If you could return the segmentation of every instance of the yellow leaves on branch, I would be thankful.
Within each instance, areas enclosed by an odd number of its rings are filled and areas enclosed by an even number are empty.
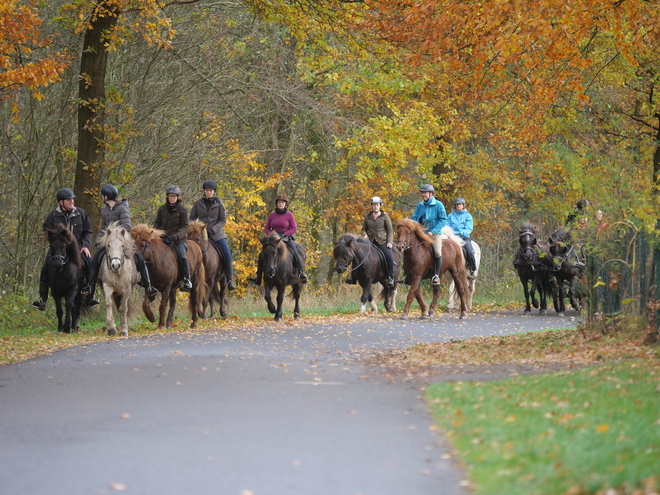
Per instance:
[[[58,81],[68,62],[67,57],[61,53],[50,53],[38,59],[38,54],[41,49],[48,50],[51,40],[42,36],[40,28],[42,21],[39,17],[37,11],[28,5],[19,4],[17,0],[5,0],[0,5],[0,100],[7,98],[15,91],[22,87],[29,87],[37,99],[42,99],[38,89]]]

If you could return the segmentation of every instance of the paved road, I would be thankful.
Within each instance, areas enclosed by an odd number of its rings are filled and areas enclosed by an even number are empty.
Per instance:
[[[369,317],[356,323],[323,325],[280,323],[259,329],[121,339],[62,351],[15,365],[0,367],[0,494],[5,495],[111,494],[121,491],[132,494],[253,495],[456,495],[466,493],[462,472],[439,435],[429,428],[433,425],[420,398],[422,382],[389,378],[379,369],[364,365],[362,359],[374,350],[406,346],[417,343],[576,325],[576,319],[492,313],[472,316],[463,322],[448,314],[431,321],[403,321],[380,316]]]

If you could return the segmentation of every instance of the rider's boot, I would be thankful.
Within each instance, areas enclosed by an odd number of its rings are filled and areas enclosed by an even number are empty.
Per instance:
[[[180,290],[184,292],[190,292],[192,288],[192,283],[190,277],[190,273],[189,264],[187,259],[183,259],[182,262],[183,280],[181,285]]]
[[[229,291],[234,291],[237,287],[233,279],[233,267],[231,263],[228,263],[226,267],[226,272],[225,272],[227,280],[227,287]]]
[[[440,274],[442,262],[442,256],[441,256],[434,258],[434,274],[432,278],[431,279],[431,284],[434,285],[440,285]]]
[[[48,298],[49,285],[44,282],[40,282],[39,293],[40,297],[36,300],[31,303],[32,306],[41,311],[46,311],[46,302]]]
[[[140,274],[140,280],[138,285],[144,288],[147,296],[150,302],[154,301],[159,291],[151,285],[150,276],[147,268],[141,256],[135,253],[134,259],[138,270]]]

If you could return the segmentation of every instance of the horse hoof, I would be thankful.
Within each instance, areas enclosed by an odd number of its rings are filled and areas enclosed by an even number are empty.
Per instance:
[[[425,314],[422,314],[420,318],[420,319],[424,320],[429,319],[429,315]]]
[[[408,318],[409,318],[407,314],[403,314],[400,318],[402,320],[408,320]]]
[[[124,337],[128,337],[128,332],[126,331],[122,331],[121,333],[120,331],[120,336]]]
[[[525,310],[524,313],[524,315],[530,315],[531,313],[531,311],[529,310]]]
[[[565,315],[563,312],[559,312],[558,311],[557,316],[562,317],[566,316]]]
[[[459,319],[464,320],[462,319],[467,319],[467,315],[465,313],[461,313],[461,316],[460,314]]]
[[[273,320],[277,322],[282,321],[282,317],[280,317],[276,316]]]
[[[300,320],[300,314],[294,314],[294,319],[298,320],[299,318]]]
[[[116,329],[112,328],[113,329],[108,329],[107,331],[108,335],[113,336],[117,334]]]
[[[539,313],[540,315],[544,315],[546,314],[546,310],[542,309],[540,311],[539,309]]]
[[[396,310],[392,308],[389,308],[387,309],[388,313],[395,313],[396,311]]]

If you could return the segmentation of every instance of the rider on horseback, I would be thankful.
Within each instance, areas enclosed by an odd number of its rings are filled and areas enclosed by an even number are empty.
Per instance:
[[[434,274],[431,280],[431,285],[440,285],[440,274],[442,262],[442,249],[441,230],[447,223],[447,215],[444,205],[434,197],[434,190],[433,186],[429,184],[424,184],[419,190],[422,196],[422,200],[417,205],[412,217],[412,220],[421,224],[424,228],[424,232],[430,235],[433,239],[434,257]]]
[[[198,220],[207,224],[206,229],[210,239],[220,250],[225,261],[225,272],[227,280],[227,288],[231,291],[236,290],[236,285],[233,279],[232,255],[227,242],[227,237],[224,230],[227,218],[226,209],[223,202],[216,195],[217,185],[213,180],[208,180],[203,183],[203,197],[197,200],[193,205],[190,214],[190,220]]]
[[[154,229],[161,229],[165,231],[165,235],[162,236],[163,241],[169,246],[176,249],[179,255],[181,262],[181,269],[183,273],[183,279],[180,290],[188,293],[192,288],[192,283],[190,279],[190,271],[187,256],[187,246],[186,242],[187,238],[189,223],[188,210],[179,198],[181,191],[178,186],[172,185],[167,188],[166,192],[167,202],[159,207],[154,225]]]
[[[55,228],[58,224],[62,224],[71,231],[77,241],[82,256],[86,281],[90,279],[90,270],[91,260],[90,251],[93,232],[89,217],[83,209],[74,206],[75,195],[71,189],[63,188],[58,191],[56,196],[59,206],[50,212],[43,224],[43,232]],[[50,251],[46,257],[41,271],[39,292],[40,298],[32,302],[32,306],[45,312],[48,297],[49,285],[47,278],[50,255]],[[87,302],[88,306],[95,306],[99,304],[98,300],[89,297]]]
[[[101,193],[105,206],[102,211],[102,220],[101,227],[97,235],[96,242],[97,250],[92,261],[92,269],[91,276],[87,285],[81,289],[81,294],[93,298],[96,287],[100,264],[106,252],[105,248],[100,246],[100,242],[111,223],[118,221],[123,228],[130,232],[132,225],[128,202],[124,199],[118,200],[119,191],[113,184],[107,184],[101,189]],[[148,298],[152,303],[159,291],[151,286],[149,273],[141,253],[136,250],[135,259],[136,266],[141,275],[140,286],[144,287]]]
[[[384,254],[388,276],[387,281],[387,286],[391,288],[395,286],[394,275],[394,262],[392,253],[393,239],[393,231],[391,219],[387,213],[380,210],[383,202],[380,197],[376,196],[371,199],[372,211],[366,216],[362,226],[362,235],[373,243]],[[349,275],[346,281],[348,283],[354,283]]]
[[[462,238],[465,243],[464,245],[466,256],[466,262],[469,272],[468,277],[473,279],[476,278],[474,274],[477,268],[472,244],[470,236],[473,230],[473,219],[471,215],[465,208],[465,198],[459,197],[454,200],[455,210],[448,215],[448,225],[453,229],[454,233]]]
[[[285,194],[279,194],[276,199],[276,207],[267,219],[264,231],[267,235],[272,232],[276,232],[286,244],[293,257],[294,265],[300,273],[301,282],[304,284],[308,281],[308,277],[304,270],[304,266],[296,247],[295,239],[293,237],[297,230],[297,224],[293,213],[287,209],[289,201]],[[262,268],[259,264],[256,277],[248,277],[246,280],[260,286],[262,279]]]

